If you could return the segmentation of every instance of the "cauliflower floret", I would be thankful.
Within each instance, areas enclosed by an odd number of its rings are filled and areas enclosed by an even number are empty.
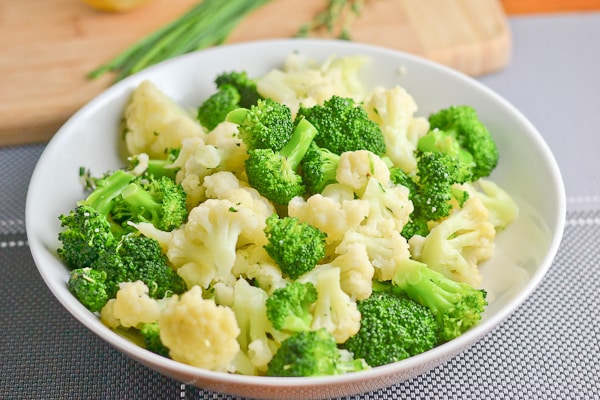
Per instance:
[[[343,239],[340,244],[336,247],[335,252],[341,255],[349,252],[352,245],[361,244],[365,246],[370,260],[375,270],[375,278],[381,281],[387,281],[392,279],[398,262],[410,258],[410,253],[408,243],[404,237],[397,231],[391,232],[386,235],[379,235],[374,231],[364,230],[360,228],[346,232]]]
[[[294,52],[288,58],[281,69],[273,69],[257,81],[257,90],[262,96],[271,98],[288,106],[294,115],[301,104],[306,107],[311,107],[318,104],[322,104],[334,95],[353,98],[358,101],[364,99],[366,91],[359,77],[359,73],[368,62],[368,58],[361,56],[333,57],[320,64],[314,60],[310,59],[303,55]]]
[[[143,81],[134,91],[125,111],[125,125],[126,129],[125,140],[126,148],[130,155],[142,153],[147,153],[150,158],[165,158],[168,149],[179,148],[182,141],[186,138],[203,135],[205,131],[190,113],[186,112],[183,108],[159,89],[151,81]]]
[[[206,199],[203,184],[204,178],[218,171],[230,171],[230,173],[236,173],[241,176],[245,173],[244,161],[247,157],[246,148],[237,134],[237,125],[229,122],[223,122],[207,135],[186,139],[182,141],[179,155],[171,166],[178,169],[175,180],[180,183],[186,192],[188,208],[192,208]]]
[[[276,212],[275,208],[271,202],[260,194],[257,190],[251,187],[244,181],[240,181],[237,176],[228,171],[220,171],[204,178],[205,194],[207,198],[228,200],[254,211],[257,224],[254,232],[249,232],[247,236],[249,237],[252,243],[261,245],[266,244],[267,240],[264,230],[266,226],[266,219],[271,215]]]
[[[245,207],[227,200],[209,199],[192,209],[189,214],[187,223],[172,232],[172,238],[167,251],[167,256],[174,267],[189,287],[199,285],[205,288],[212,282],[233,282],[235,278],[232,273],[232,268],[236,259],[236,250],[240,236],[248,236],[255,232],[258,222],[253,211]]]
[[[124,327],[135,327],[141,324],[156,322],[158,319],[162,308],[159,301],[149,297],[149,288],[141,281],[127,282],[121,283],[117,292],[113,306],[113,316],[120,321],[120,325]]]
[[[202,183],[201,177],[192,174],[184,176],[181,180],[177,180],[184,190],[186,194],[186,205],[188,209],[191,209],[199,204],[206,199],[204,191],[204,187]]]
[[[256,244],[252,244],[237,250],[236,260],[232,269],[232,273],[237,277],[244,277],[249,280],[254,280],[257,284],[257,286],[261,288],[270,295],[275,289],[286,286],[291,279],[283,277],[282,271],[271,257],[267,253],[263,245]]]
[[[413,204],[409,199],[409,189],[401,185],[392,184],[385,186],[375,178],[370,178],[361,199],[369,202],[369,210],[367,218],[362,223],[363,229],[372,231],[374,235],[387,235],[396,232],[401,232],[405,224],[409,221],[410,215],[413,211]]]
[[[231,371],[233,361],[240,349],[237,338],[240,333],[234,312],[230,308],[217,305],[212,299],[203,299],[201,288],[196,286],[180,296],[172,296],[158,319],[161,341],[170,350],[169,354],[172,359],[194,366],[216,371]]]
[[[251,209],[258,214],[267,218],[276,210],[271,202],[260,194],[257,190],[249,186],[247,182],[241,180],[235,175],[228,171],[220,171],[206,177],[204,183],[207,197],[215,199],[225,199],[242,205]]]
[[[340,284],[342,289],[354,300],[363,300],[371,296],[372,290],[372,281],[375,271],[373,266],[370,261],[365,244],[355,243],[347,246],[347,251],[333,259],[329,264],[340,269]]]
[[[114,299],[110,299],[101,311],[101,319],[104,324],[113,328],[120,326],[127,327],[136,327],[142,324],[156,322],[158,319],[162,309],[160,301],[149,297],[149,288],[141,281],[121,283]]]
[[[467,283],[474,287],[480,287],[482,277],[478,268],[478,264],[490,258],[494,253],[495,228],[489,221],[489,212],[479,197],[470,197],[460,209],[432,228],[429,234],[425,237],[415,235],[409,241],[413,258],[426,264],[434,270],[453,280]]]
[[[345,152],[340,155],[339,163],[336,172],[336,178],[337,182],[352,187],[355,193],[361,196],[371,178],[376,178],[382,185],[387,186],[390,181],[390,172],[388,166],[378,155],[366,150],[353,151]]]
[[[173,267],[186,283],[188,287],[196,285],[206,289],[213,281],[216,273],[214,265],[210,262],[211,252],[203,243],[197,243],[187,238],[185,224],[181,227],[173,231],[166,254],[170,262]]]
[[[336,267],[330,267],[328,268],[323,268],[319,271],[316,282],[317,300],[314,305],[313,318],[311,329],[315,330],[323,328],[333,335],[337,343],[343,343],[349,338],[357,333],[360,328],[361,315],[354,300],[342,290],[340,281],[341,275],[340,269]]]
[[[107,302],[100,311],[100,319],[103,324],[111,328],[118,328],[121,324],[119,319],[114,316],[114,304],[116,300],[114,298],[107,301]]]
[[[293,198],[288,205],[288,215],[298,218],[301,222],[306,222],[316,227],[327,234],[326,243],[330,244],[338,242],[343,238],[345,232],[353,229],[359,226],[362,221],[368,216],[369,210],[369,201],[363,200],[355,199],[351,188],[340,184],[333,184],[327,186],[322,194],[316,194],[311,196],[307,199],[300,197]]]
[[[365,104],[369,117],[381,127],[386,145],[386,154],[394,164],[408,173],[416,170],[417,166],[415,152],[419,138],[427,133],[429,126],[427,119],[413,116],[417,110],[417,105],[411,95],[403,88],[398,86],[388,89],[379,87],[374,90]]]
[[[224,121],[217,126],[205,136],[205,140],[206,144],[212,146],[218,151],[220,162],[217,167],[217,170],[224,170],[233,172],[238,176],[245,175],[245,161],[247,157],[247,149],[245,143],[238,137],[238,125],[231,122]]]
[[[183,140],[180,145],[179,155],[172,165],[178,169],[176,175],[176,182],[181,184],[187,196],[186,201],[188,208],[191,209],[205,199],[202,183],[205,176],[211,172],[211,166],[218,165],[216,152],[210,151],[212,148],[206,145],[203,137],[192,137]]]
[[[273,356],[279,346],[279,342],[275,338],[277,337],[282,338],[282,334],[277,332],[273,327],[267,316],[266,309],[266,300],[268,296],[266,292],[260,288],[250,285],[245,279],[241,278],[234,284],[233,303],[231,307],[235,314],[239,328],[241,333],[238,337],[238,341],[241,351],[245,353],[248,359],[258,372],[264,373],[267,369],[267,365]]]

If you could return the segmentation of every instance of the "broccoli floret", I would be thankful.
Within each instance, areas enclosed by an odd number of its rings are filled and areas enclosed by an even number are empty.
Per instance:
[[[183,293],[186,289],[184,281],[168,264],[167,258],[163,253],[159,242],[154,239],[135,233],[129,233],[121,237],[120,241],[112,248],[99,256],[92,268],[106,273],[106,285],[109,298],[114,298],[119,288],[119,284],[123,282],[132,282],[140,280],[149,288],[149,297],[158,299],[175,294]]]
[[[449,157],[452,157],[457,169],[455,178],[458,183],[463,183],[471,181],[473,177],[473,169],[475,165],[472,155],[464,149],[460,147],[458,140],[450,133],[437,129],[433,129],[419,139],[417,146],[417,152],[425,153],[430,152],[441,153]]]
[[[81,303],[92,312],[96,312],[101,310],[108,300],[106,281],[107,277],[105,271],[98,271],[87,267],[85,268],[79,268],[71,271],[68,283],[68,289],[78,300]]]
[[[160,338],[160,331],[159,326],[157,321],[153,323],[147,323],[143,324],[139,331],[144,343],[146,349],[152,352],[163,356],[169,358],[169,350],[162,342]]]
[[[456,147],[449,137],[457,141],[460,147],[459,158],[468,157],[463,153],[467,153],[472,157],[473,163],[471,180],[476,180],[482,177],[488,176],[496,166],[498,161],[498,150],[496,144],[487,128],[479,118],[475,109],[469,106],[452,106],[448,108],[440,110],[429,117],[430,128],[432,131],[439,130],[444,133],[436,133],[446,144],[442,146],[456,151]]]
[[[267,316],[271,322],[274,328],[293,332],[310,330],[312,321],[312,315],[310,311],[310,306],[317,300],[317,292],[315,286],[311,283],[292,282],[283,287],[274,290],[272,294],[267,298],[266,302]]]
[[[313,269],[316,265],[325,255],[325,242],[326,234],[317,228],[305,222],[300,222],[296,217],[289,217],[279,218],[277,214],[272,214],[266,221],[265,233],[269,242],[264,247],[268,254],[278,265],[285,276],[296,279],[305,273]]]
[[[118,171],[106,175],[101,178],[93,178],[88,175],[85,180],[86,186],[93,190],[86,199],[79,201],[76,207],[67,214],[60,214],[59,219],[63,230],[58,234],[58,238],[62,245],[56,252],[69,269],[83,268],[92,266],[98,256],[115,244],[118,239],[124,232],[123,228],[112,220],[111,213],[114,206],[114,200],[136,177],[119,169]]]
[[[303,159],[301,163],[301,174],[308,194],[314,194],[321,193],[327,185],[337,182],[336,176],[337,168],[339,164],[340,156],[327,149],[321,148],[313,142]]]
[[[369,366],[374,367],[399,361],[424,352],[433,348],[438,342],[438,324],[432,312],[426,307],[421,305],[405,296],[397,295],[387,291],[376,291],[369,298],[357,302],[358,309],[361,313],[361,325],[358,333],[346,341],[342,346],[354,354],[358,358],[363,358]]]
[[[266,198],[280,205],[287,205],[292,198],[303,195],[306,190],[301,176],[297,171],[301,161],[308,150],[317,132],[314,126],[305,119],[301,119],[294,130],[290,139],[281,150],[277,151],[270,149],[248,149],[248,157],[245,161],[245,168],[249,184]]]
[[[150,176],[142,176],[133,181],[122,190],[120,195],[115,198],[112,214],[114,220],[119,222],[126,226],[128,222],[150,222],[158,229],[165,231],[171,231],[185,222],[188,216],[188,211],[186,205],[186,194],[181,185],[170,178],[164,176],[157,178]]]
[[[400,263],[392,280],[393,285],[405,292],[412,299],[431,310],[440,327],[439,336],[440,342],[445,342],[457,337],[472,327],[478,324],[487,302],[486,298],[487,294],[485,290],[475,288],[464,282],[456,282],[433,270],[423,263],[411,259],[407,259]]]
[[[279,151],[290,139],[294,130],[294,123],[290,108],[271,99],[264,99],[249,108],[240,108],[232,110],[227,116],[225,120],[239,125],[238,129],[240,138],[249,149],[270,149],[274,151]]]
[[[89,206],[78,206],[68,214],[61,215],[59,219],[64,230],[58,233],[58,238],[61,243],[61,247],[57,249],[57,253],[69,269],[76,269],[90,267],[100,255],[114,245],[118,240],[112,230],[112,227],[105,215],[100,214],[97,210]]]
[[[362,360],[349,358],[338,348],[335,339],[324,329],[297,332],[283,341],[281,345],[269,363],[267,372],[267,376],[300,377],[338,375],[348,372],[364,370],[368,368]]]
[[[298,116],[307,118],[316,128],[319,132],[315,138],[315,143],[321,147],[328,149],[336,154],[340,154],[346,151],[367,150],[378,155],[384,154],[386,150],[385,140],[382,132],[378,125],[369,118],[367,113],[361,104],[357,104],[353,99],[335,95],[321,105],[316,105],[310,108],[300,107]]]
[[[461,206],[468,198],[468,192],[456,189],[452,186],[458,182],[460,171],[459,161],[454,157],[440,152],[419,152],[417,156],[417,176],[411,183],[411,178],[397,169],[393,169],[391,179],[409,188],[409,198],[412,202],[414,208],[409,221],[402,230],[402,235],[408,239],[417,234],[425,236],[429,233],[428,222],[438,220],[448,216],[452,208],[451,200],[456,199]]]
[[[415,235],[420,235],[425,236],[429,231],[427,219],[422,217],[419,208],[420,205],[415,200],[416,193],[418,189],[416,181],[401,168],[392,166],[390,169],[390,180],[396,184],[401,185],[409,189],[409,199],[413,204],[414,209],[410,216],[409,220],[403,227],[401,232],[402,236],[408,239]]]
[[[456,183],[459,172],[459,167],[455,159],[442,153],[428,152],[419,154],[417,163],[418,167],[417,178],[418,189],[414,193],[411,199],[414,203],[420,217],[429,221],[434,221],[449,215],[451,208],[450,200],[456,196],[451,186]],[[461,193],[461,202],[463,196]]]
[[[219,89],[226,85],[231,85],[237,90],[240,96],[239,105],[243,107],[247,108],[257,104],[258,100],[263,97],[257,92],[257,80],[249,77],[246,71],[230,71],[228,72],[224,72],[218,75],[215,80],[215,83]]]
[[[390,180],[395,184],[404,186],[408,188],[410,193],[417,191],[417,185],[414,179],[405,172],[402,168],[391,166],[390,169]]]
[[[219,87],[217,91],[206,99],[200,106],[197,111],[197,118],[201,125],[205,127],[207,130],[212,131],[217,125],[225,120],[229,112],[240,107],[241,96],[237,89],[232,84],[224,84]]]

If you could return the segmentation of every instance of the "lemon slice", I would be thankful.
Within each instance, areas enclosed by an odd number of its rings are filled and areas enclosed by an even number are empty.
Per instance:
[[[116,12],[121,12],[131,10],[151,1],[149,0],[84,0],[84,2],[91,6],[95,8],[103,11]]]

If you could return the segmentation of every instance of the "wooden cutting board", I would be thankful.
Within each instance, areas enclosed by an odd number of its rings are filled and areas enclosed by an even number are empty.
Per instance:
[[[107,75],[93,81],[85,77],[89,71],[112,58],[139,39],[177,17],[194,5],[199,0],[154,0],[146,6],[127,13],[115,14],[96,11],[79,0],[1,0],[0,5],[0,146],[47,141],[75,111],[112,83],[112,76]],[[471,75],[479,75],[495,71],[505,66],[510,59],[510,35],[501,3],[496,0],[367,0],[362,16],[355,21],[352,29],[354,41],[384,46],[423,56],[450,66]],[[303,23],[307,21],[324,6],[325,0],[274,0],[244,20],[231,35],[229,42],[239,42],[260,39],[291,37]]]

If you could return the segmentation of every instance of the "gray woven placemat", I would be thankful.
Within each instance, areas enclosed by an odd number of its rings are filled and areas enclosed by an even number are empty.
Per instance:
[[[589,398],[600,391],[598,363],[599,358],[600,317],[597,311],[600,291],[599,246],[600,210],[584,211],[569,212],[564,238],[556,259],[544,281],[529,299],[505,322],[465,352],[420,377],[374,392],[352,397],[352,399],[389,399],[401,397],[415,399],[578,399]],[[3,206],[1,218],[0,253],[2,309],[0,322],[5,336],[0,343],[0,354],[3,366],[0,370],[0,399],[61,399],[65,398],[106,399],[138,398],[191,399],[231,399],[231,397],[185,385],[161,375],[127,358],[90,332],[66,312],[48,290],[37,271],[27,245],[23,222],[25,184],[43,146],[26,146],[12,149],[0,149],[0,169],[10,164],[18,167],[8,179],[10,188],[0,194]],[[3,173],[2,187],[7,184]]]

